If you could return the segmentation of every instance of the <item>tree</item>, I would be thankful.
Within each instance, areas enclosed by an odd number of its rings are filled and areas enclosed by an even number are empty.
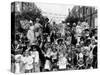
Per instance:
[[[29,20],[27,21],[32,20],[34,22],[37,17],[40,18],[40,21],[43,25],[44,23],[43,24],[44,18],[44,16],[42,16],[41,11],[38,7],[37,9],[37,5],[36,7],[35,3],[23,2],[14,2],[14,4],[13,2],[11,6],[12,10],[11,13],[12,19],[15,19],[13,20],[12,21],[12,25],[15,26],[15,31],[19,31],[23,32],[23,29],[21,27],[20,20]],[[19,11],[17,11],[17,8],[21,10]],[[18,6],[19,6],[19,7],[18,8]]]

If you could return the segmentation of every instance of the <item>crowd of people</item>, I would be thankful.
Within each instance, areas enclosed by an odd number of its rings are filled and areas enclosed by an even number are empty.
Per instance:
[[[67,23],[63,23],[61,24],[66,26],[64,27],[63,32],[59,32],[61,31],[54,28],[54,26],[58,24],[53,23],[52,25],[47,21],[44,26],[39,23],[39,18],[36,18],[35,24],[31,21],[29,26],[25,33],[19,32],[15,33],[15,39],[13,43],[11,45],[11,71],[15,73],[24,73],[41,72],[54,71],[69,70],[73,70],[88,69],[92,69],[97,68],[97,33],[97,29],[95,28],[90,29],[90,28],[84,25],[84,28],[82,25],[83,22],[73,23],[74,24]]]

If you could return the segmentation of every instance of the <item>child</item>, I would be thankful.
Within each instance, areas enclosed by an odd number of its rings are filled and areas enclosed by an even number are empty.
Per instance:
[[[20,73],[20,63],[22,55],[18,54],[16,55],[15,56],[15,73]]]
[[[33,63],[32,65],[33,61],[33,58],[30,56],[28,51],[25,51],[24,57],[23,58],[23,62],[25,66],[25,73],[31,73],[33,68]]]
[[[50,71],[51,69],[51,48],[48,48],[46,54],[45,55],[46,59],[44,69],[46,71]]]
[[[78,56],[78,69],[84,69],[85,68],[84,63],[83,57],[84,57],[81,51]]]
[[[59,68],[59,70],[65,70],[66,68],[67,62],[68,64],[66,57],[62,54],[60,54],[59,57],[58,63],[57,64]]]
[[[31,47],[30,54],[31,58],[32,56],[33,62],[33,68],[32,72],[40,72],[40,67],[39,63],[40,65],[39,58],[39,54],[35,47]]]
[[[57,56],[58,54],[56,49],[54,48],[52,52],[51,51],[52,63],[52,71],[54,68],[57,69],[57,64],[58,58],[57,60],[58,57]]]

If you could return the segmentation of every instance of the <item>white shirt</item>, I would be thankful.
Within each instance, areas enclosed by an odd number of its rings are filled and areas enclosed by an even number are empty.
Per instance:
[[[60,58],[58,62],[59,68],[60,69],[66,69],[67,61],[68,60],[64,57],[63,57],[61,58]]]
[[[86,51],[86,56],[89,56],[90,48],[91,47],[84,47]]]
[[[40,28],[41,24],[39,23],[35,23],[34,27],[35,25],[35,29],[38,28]]]
[[[83,58],[83,54],[81,53],[79,53],[79,58]]]
[[[31,54],[32,58],[36,59],[34,61],[34,62],[39,63],[39,55],[38,51],[33,51],[32,56]]]
[[[44,69],[46,69],[50,70],[50,60],[46,60],[45,64]]]
[[[20,64],[19,63],[15,63],[15,68],[16,66],[15,71],[15,73],[20,73]]]
[[[29,39],[31,43],[32,43],[36,40],[34,32],[32,30],[28,30],[27,35],[28,41]]]
[[[93,59],[91,58],[93,58],[92,50],[89,54],[89,58]]]
[[[57,52],[51,52],[51,56],[54,58],[51,59],[57,59]]]
[[[44,68],[50,70],[50,60],[46,60]],[[48,49],[45,55],[46,57],[50,57],[51,55],[51,49]]]
[[[81,26],[77,26],[76,28],[76,32],[77,36],[80,36],[82,32],[82,27]]]
[[[47,37],[47,41],[50,42],[50,37]]]
[[[30,56],[26,57],[23,57],[23,61],[25,64],[25,69],[29,70],[33,68],[33,63],[32,65],[33,61],[33,58]]]

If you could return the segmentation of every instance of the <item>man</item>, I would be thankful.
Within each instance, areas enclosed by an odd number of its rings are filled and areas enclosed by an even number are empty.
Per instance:
[[[76,30],[76,23],[73,23],[73,25],[71,33],[72,38],[71,43],[71,44],[76,45],[77,41],[76,36],[75,38]]]
[[[50,35],[50,28],[49,19],[47,17],[45,20],[45,24],[43,28],[44,28],[43,31],[44,29],[44,33],[46,33]]]

